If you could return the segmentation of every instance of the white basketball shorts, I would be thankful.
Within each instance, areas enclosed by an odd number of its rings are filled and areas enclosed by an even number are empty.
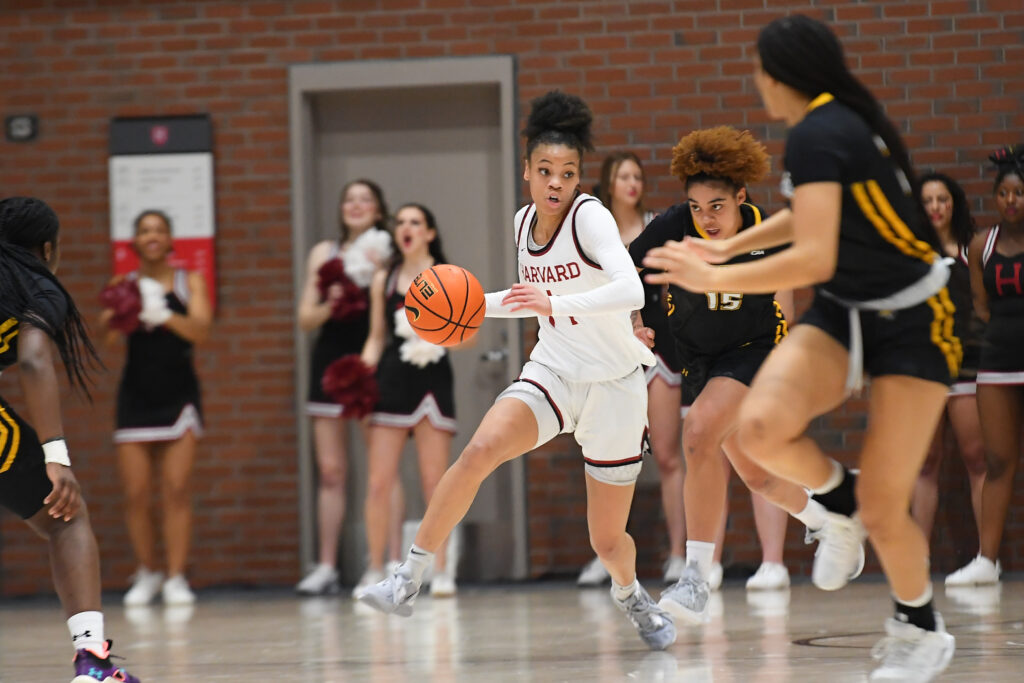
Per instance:
[[[564,379],[542,364],[529,360],[516,380],[495,399],[515,398],[524,402],[531,408],[538,424],[538,438],[535,449],[561,433],[572,433],[581,447],[587,474],[603,483],[626,486],[635,483],[641,469],[643,456],[648,450],[647,391],[644,370],[640,367],[622,378],[601,382],[577,382]]]

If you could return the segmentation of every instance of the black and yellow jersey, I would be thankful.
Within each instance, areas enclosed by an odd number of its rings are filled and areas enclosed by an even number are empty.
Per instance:
[[[55,284],[45,277],[41,275],[33,273],[28,288],[34,300],[34,308],[39,311],[44,311],[48,313],[47,317],[57,327],[61,326],[67,313],[67,303],[64,295]],[[9,318],[0,323],[0,372],[17,363],[18,357],[18,338],[22,321],[16,318]]]
[[[933,237],[920,221],[920,215],[909,183],[897,164],[890,158],[888,148],[859,115],[824,92],[810,103],[805,117],[790,130],[787,138],[784,161],[783,193],[788,196],[800,185],[817,182],[839,182],[843,190],[837,266],[833,278],[818,285],[842,300],[863,301],[887,297],[925,276],[938,251]]]
[[[714,356],[756,341],[767,340],[776,343],[786,334],[785,321],[772,294],[745,294],[725,292],[695,293],[670,284],[667,317],[668,323],[682,355]],[[700,229],[694,222],[688,204],[678,204],[654,219],[630,245],[629,252],[638,269],[649,250],[663,245],[670,240],[682,240],[685,236],[702,237]],[[741,205],[742,230],[760,223],[765,214],[760,207],[747,203]],[[729,264],[751,261],[779,251],[786,247],[769,248],[739,255],[730,260]]]

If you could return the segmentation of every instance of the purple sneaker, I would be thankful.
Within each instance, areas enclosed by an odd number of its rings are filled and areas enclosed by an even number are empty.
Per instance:
[[[107,639],[103,653],[99,653],[86,649],[77,650],[73,660],[76,676],[70,683],[140,683],[140,679],[132,675],[122,668],[114,666],[111,661],[110,649],[111,641]]]

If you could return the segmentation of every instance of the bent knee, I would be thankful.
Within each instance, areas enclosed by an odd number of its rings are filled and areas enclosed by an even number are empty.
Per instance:
[[[504,460],[505,450],[497,439],[490,437],[481,437],[475,436],[465,447],[456,462],[457,465],[470,471],[485,476],[498,467]]]
[[[611,556],[615,551],[621,539],[618,535],[614,536],[610,535],[590,535],[590,542],[592,549],[599,558]]]

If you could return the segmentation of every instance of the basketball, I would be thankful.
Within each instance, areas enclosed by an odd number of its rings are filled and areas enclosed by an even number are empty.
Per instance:
[[[423,340],[442,346],[453,346],[468,340],[476,333],[483,320],[486,308],[483,288],[473,274],[457,265],[439,264],[424,270],[411,283],[405,298],[405,311],[411,326]]]

